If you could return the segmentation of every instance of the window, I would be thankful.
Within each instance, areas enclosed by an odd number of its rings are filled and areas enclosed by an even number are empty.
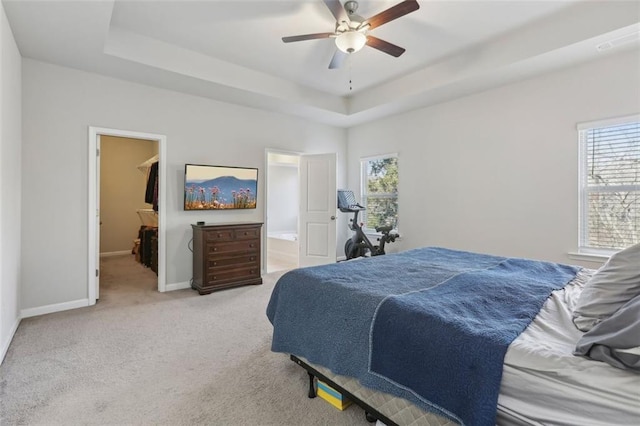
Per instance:
[[[587,123],[578,126],[580,146],[580,213],[579,248],[581,252],[611,252],[640,242],[640,115],[595,123]]]
[[[382,156],[365,158],[361,160],[361,170],[362,174],[361,183],[362,204],[366,207],[363,217],[365,231],[374,231],[377,226],[391,225],[396,231],[398,227],[398,166],[396,154]]]

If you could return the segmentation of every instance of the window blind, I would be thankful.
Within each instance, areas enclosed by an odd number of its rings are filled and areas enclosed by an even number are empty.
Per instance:
[[[581,197],[582,209],[581,216],[580,248],[604,249],[608,250],[621,249],[640,242],[640,121],[636,121],[601,127],[585,128],[580,130],[581,152]]]

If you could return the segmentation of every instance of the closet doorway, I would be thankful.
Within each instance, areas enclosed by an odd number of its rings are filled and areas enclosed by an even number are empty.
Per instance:
[[[165,291],[165,264],[164,199],[166,170],[162,161],[166,137],[158,135],[90,127],[89,139],[90,151],[89,172],[89,303],[94,304],[100,297],[101,265],[105,265],[104,283],[119,292],[138,291],[149,289]]]
[[[157,289],[158,220],[157,189],[158,141],[110,136],[101,136],[100,145],[100,227],[100,262],[99,266],[102,294],[111,298],[120,298]]]
[[[267,150],[267,170],[266,237],[266,259],[267,273],[297,268],[299,264],[299,244],[298,231],[300,196],[300,180],[299,176],[300,158],[299,154]]]

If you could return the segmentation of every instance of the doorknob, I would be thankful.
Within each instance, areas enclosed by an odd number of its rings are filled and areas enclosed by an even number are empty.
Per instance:
[[[336,218],[336,216],[331,216],[330,218],[331,220],[335,220]]]

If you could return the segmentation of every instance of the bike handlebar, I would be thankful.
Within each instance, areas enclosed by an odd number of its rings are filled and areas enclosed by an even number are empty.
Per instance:
[[[385,225],[387,226],[379,226],[375,228],[376,232],[387,233],[388,233],[394,228],[390,225]]]

